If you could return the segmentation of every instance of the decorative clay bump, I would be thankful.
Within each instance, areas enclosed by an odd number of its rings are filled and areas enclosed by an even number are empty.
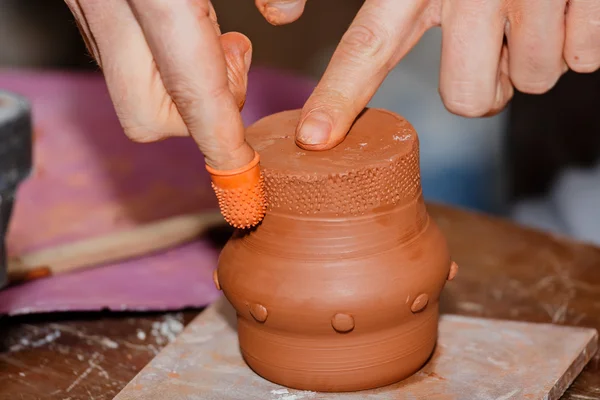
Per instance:
[[[447,279],[448,281],[452,281],[456,276],[458,272],[458,265],[455,263],[457,262],[452,262],[450,268],[449,273]]]
[[[266,320],[268,316],[268,312],[266,308],[262,305],[258,304],[252,304],[249,306],[250,312],[253,317],[257,322],[264,323]]]
[[[221,290],[221,287],[219,283],[218,276],[218,271],[216,268],[213,272],[213,281],[217,290]]]
[[[353,330],[355,326],[354,318],[350,314],[338,313],[333,316],[331,323],[336,332],[343,333],[347,333]]]
[[[218,280],[227,298],[237,311],[239,345],[246,363],[263,378],[290,388],[320,392],[342,392],[364,390],[388,385],[406,378],[418,371],[429,359],[436,345],[440,295],[451,270],[448,246],[440,230],[427,213],[420,182],[418,137],[412,126],[402,117],[384,110],[368,109],[360,115],[341,144],[326,152],[300,149],[295,143],[295,130],[300,118],[300,110],[288,111],[266,117],[249,127],[246,134],[247,141],[260,155],[260,168],[264,182],[267,211],[261,223],[252,229],[236,231],[221,253],[218,266]],[[418,296],[410,302],[409,292]]]
[[[429,300],[429,298],[427,294],[420,294],[414,301],[412,305],[411,306],[411,310],[413,313],[417,313],[423,311],[427,305]]]

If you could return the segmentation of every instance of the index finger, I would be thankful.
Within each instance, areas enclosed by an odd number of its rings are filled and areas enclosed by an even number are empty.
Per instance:
[[[210,17],[211,9],[209,0],[188,1],[151,0],[129,0],[144,33],[155,60],[163,83],[191,134],[205,156],[206,163],[215,169],[226,170],[238,168],[248,164],[254,157],[254,152],[244,139],[244,128],[237,102],[229,89],[226,63],[222,47],[213,22]]]
[[[344,35],[331,60],[321,80],[303,108],[299,126],[296,135],[296,142],[300,147],[311,150],[324,150],[334,147],[343,140],[355,118],[362,111],[392,68],[416,43],[427,29],[436,24],[436,11],[431,8],[427,0],[402,1],[392,0],[367,0]]]

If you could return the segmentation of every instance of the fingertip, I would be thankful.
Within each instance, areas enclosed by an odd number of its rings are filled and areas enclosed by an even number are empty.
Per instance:
[[[487,96],[487,93],[475,93],[466,95],[459,90],[443,91],[445,90],[440,89],[440,96],[445,107],[450,113],[467,118],[477,118],[485,116],[493,107],[494,95]]]
[[[225,53],[233,53],[244,54],[252,50],[252,44],[249,38],[243,34],[239,32],[228,32],[220,36],[221,43]]]
[[[241,111],[245,103],[247,86],[247,77],[251,63],[252,55],[252,45],[249,39],[243,34],[236,32],[230,32],[225,34],[221,35],[220,40],[225,57],[227,68],[227,74],[229,87],[234,97],[238,107]]]
[[[533,95],[540,95],[548,92],[554,87],[563,74],[559,70],[554,72],[542,75],[540,72],[540,78],[535,78],[531,75],[514,74],[514,78],[511,74],[514,85],[520,92]]]
[[[320,112],[309,112],[300,122],[296,132],[296,143],[301,147],[306,149],[317,150],[328,144],[333,126],[332,119],[326,113]]]
[[[266,20],[273,25],[281,25],[293,22],[300,18],[304,11],[305,4],[305,0],[256,0],[255,2],[257,7]]]
[[[303,143],[296,139],[296,142],[297,146],[305,150],[314,151],[323,151],[331,149],[337,146],[340,142],[331,142],[320,144],[314,144],[314,145]]]
[[[315,151],[322,151],[329,150],[337,146],[344,141],[347,135],[350,124],[346,126],[338,118],[335,125],[333,119],[324,114],[319,112],[317,116],[309,114],[299,125],[296,136],[296,145],[304,150]],[[316,119],[324,119],[322,127],[325,128],[321,131],[315,131],[314,128],[321,123],[314,124],[313,117]],[[316,136],[305,137],[305,134],[312,134]],[[316,132],[323,133],[323,136],[319,136]]]
[[[243,67],[239,66],[245,71],[247,75],[251,65],[253,52],[253,47],[250,39],[246,36],[238,32],[229,32],[220,36],[221,43],[226,59],[235,59],[239,63],[243,63]]]

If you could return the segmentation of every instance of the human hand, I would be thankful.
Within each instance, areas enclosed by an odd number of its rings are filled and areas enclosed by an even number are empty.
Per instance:
[[[126,135],[134,141],[151,142],[174,136],[192,136],[205,156],[206,165],[217,170],[232,170],[246,165],[254,159],[254,152],[244,139],[244,127],[239,111],[245,100],[248,70],[251,62],[252,47],[248,38],[238,32],[221,35],[213,7],[208,0],[186,1],[156,0],[65,0],[73,13],[90,51],[103,71],[111,98]]]
[[[469,117],[492,115],[503,109],[513,95],[513,87],[525,93],[540,94],[550,90],[568,67],[578,72],[592,72],[600,68],[600,0],[366,0],[353,22],[343,37],[318,85],[304,107],[296,136],[298,145],[307,149],[319,150],[331,148],[342,141],[356,117],[362,111],[390,71],[410,50],[427,30],[441,25],[443,37],[439,92],[447,109],[456,114]],[[286,24],[299,18],[303,11],[306,0],[256,0],[257,7],[272,24]]]

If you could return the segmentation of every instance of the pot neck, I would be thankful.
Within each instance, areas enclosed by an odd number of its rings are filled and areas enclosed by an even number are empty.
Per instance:
[[[401,206],[397,206],[376,210],[362,216],[348,217],[333,217],[327,218],[302,215],[294,215],[275,212],[268,213],[261,224],[255,230],[237,232],[232,240],[237,240],[256,251],[271,253],[290,258],[316,259],[365,256],[373,253],[377,253],[408,244],[418,237],[428,225],[429,219],[421,192],[414,200]]]

